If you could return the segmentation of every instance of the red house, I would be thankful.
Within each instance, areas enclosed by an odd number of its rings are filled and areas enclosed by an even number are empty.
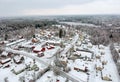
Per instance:
[[[46,49],[44,47],[40,49],[34,49],[33,52],[36,53],[40,52],[44,52]]]

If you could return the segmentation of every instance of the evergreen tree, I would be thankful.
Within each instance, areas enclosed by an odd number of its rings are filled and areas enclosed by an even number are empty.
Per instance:
[[[59,38],[62,38],[63,36],[63,30],[61,28],[59,31]]]
[[[5,40],[9,39],[8,38],[8,35],[6,33],[5,35]]]

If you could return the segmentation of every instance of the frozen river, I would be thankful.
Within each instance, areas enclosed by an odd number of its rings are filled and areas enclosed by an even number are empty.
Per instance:
[[[97,27],[101,27],[93,24],[78,22],[59,22],[61,23],[70,25],[74,25],[79,26],[79,25],[84,26]]]

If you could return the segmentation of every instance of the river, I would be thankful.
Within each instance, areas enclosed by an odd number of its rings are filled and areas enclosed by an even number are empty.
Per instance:
[[[76,22],[58,22],[61,23],[71,25],[80,26],[78,25],[83,26],[96,27],[101,27],[93,24],[86,23]]]

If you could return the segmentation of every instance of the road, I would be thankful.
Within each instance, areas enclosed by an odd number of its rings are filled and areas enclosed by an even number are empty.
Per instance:
[[[19,40],[6,44],[6,48],[7,47],[17,44],[21,42],[24,42],[26,40],[24,39],[19,39]]]
[[[69,43],[60,54],[61,55],[65,55],[66,57],[66,54],[75,44],[78,40],[79,39],[79,35],[77,33],[73,38],[70,45]]]

